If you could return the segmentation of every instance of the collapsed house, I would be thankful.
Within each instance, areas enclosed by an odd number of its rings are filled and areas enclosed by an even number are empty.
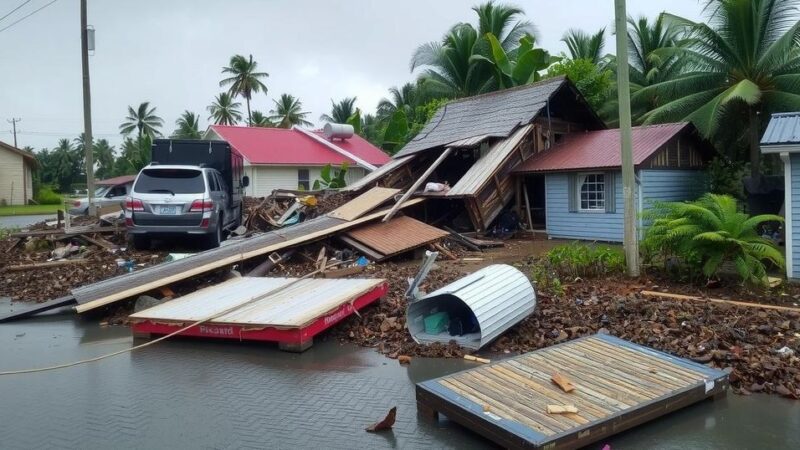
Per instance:
[[[604,129],[605,126],[572,83],[563,76],[532,84],[449,102],[440,109],[418,135],[397,153],[390,162],[347,188],[351,191],[359,191],[375,185],[405,189],[419,181],[422,174],[429,173],[425,180],[449,184],[450,188],[447,192],[417,192],[419,196],[428,197],[427,209],[445,215],[434,219],[460,221],[476,231],[485,231],[515,197],[521,208],[521,186],[511,175],[514,168],[531,157],[550,148],[568,133]],[[466,217],[457,217],[465,211]]]

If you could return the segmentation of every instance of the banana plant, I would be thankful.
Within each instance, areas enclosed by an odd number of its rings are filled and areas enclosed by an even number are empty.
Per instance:
[[[338,189],[346,186],[346,182],[345,177],[348,169],[348,165],[345,161],[339,169],[333,169],[330,163],[321,168],[320,177],[321,178],[314,181],[312,189],[314,190],[327,189]]]
[[[542,75],[538,72],[546,69],[551,65],[561,60],[560,57],[551,56],[546,50],[539,48],[534,48],[535,38],[529,34],[524,36],[520,39],[520,45],[514,50],[507,52],[494,34],[486,33],[485,37],[490,46],[491,51],[489,56],[476,54],[470,58],[475,61],[484,61],[493,66],[494,76],[500,89],[524,85],[540,80]]]

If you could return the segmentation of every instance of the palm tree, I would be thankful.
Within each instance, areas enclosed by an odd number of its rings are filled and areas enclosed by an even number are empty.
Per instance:
[[[269,119],[275,122],[277,127],[282,128],[290,128],[295,125],[310,126],[314,125],[305,118],[311,113],[302,111],[302,102],[297,98],[289,94],[282,94],[278,100],[273,100],[275,108],[271,110]]]
[[[252,111],[252,122],[251,126],[256,127],[263,127],[268,128],[275,127],[275,124],[271,121],[269,117],[263,113],[259,111]]]
[[[569,29],[561,39],[567,45],[571,59],[586,59],[595,64],[599,64],[603,58],[604,38],[605,28],[601,28],[597,33],[591,35],[579,29]]]
[[[347,97],[338,102],[331,100],[332,106],[331,114],[322,114],[319,120],[334,123],[346,123],[351,116],[357,111],[354,105],[357,97]]]
[[[114,159],[114,147],[109,144],[108,140],[104,139],[99,139],[92,147],[94,163],[98,166],[95,172],[96,177],[101,179],[110,177],[113,173]]]
[[[159,128],[163,126],[163,120],[155,114],[156,108],[154,107],[150,108],[149,102],[142,102],[135,111],[131,106],[128,106],[128,114],[123,122],[119,127],[122,134],[127,135],[138,129],[138,136],[146,135],[151,137],[160,136]]]
[[[675,22],[687,35],[684,44],[678,47],[657,50],[656,56],[663,58],[678,57],[685,61],[686,66],[680,76],[643,88],[637,95],[656,95],[662,104],[645,115],[645,123],[681,120],[691,120],[703,134],[717,142],[735,143],[742,142],[749,151],[751,178],[760,179],[760,160],[759,137],[770,113],[778,111],[792,111],[800,109],[800,22],[797,15],[798,0],[707,0],[705,11],[708,20],[697,22],[664,13],[667,19]]]
[[[229,92],[232,96],[239,95],[245,97],[248,117],[248,124],[252,124],[252,118],[250,106],[250,102],[253,93],[257,93],[263,91],[266,95],[267,87],[260,79],[270,76],[265,72],[256,72],[257,62],[253,60],[252,55],[249,55],[249,59],[241,55],[235,55],[230,59],[229,66],[223,68],[221,73],[232,75],[220,81],[220,87],[230,85]]]
[[[499,5],[491,1],[472,8],[478,16],[478,29],[469,24],[461,23],[453,26],[440,42],[429,42],[418,47],[411,59],[410,67],[412,72],[418,68],[424,68],[419,77],[421,83],[428,92],[435,96],[453,98],[473,95],[496,90],[497,86],[493,69],[484,59],[491,57],[491,48],[485,37],[489,32],[496,37],[505,51],[510,52],[517,46],[520,39],[527,34],[533,35],[532,25],[528,21],[518,20],[524,13],[521,9],[507,5]],[[483,59],[473,58],[474,55],[482,55]]]
[[[71,142],[67,139],[60,139],[57,146],[52,153],[54,168],[54,180],[57,182],[60,192],[68,192],[72,183],[81,173],[80,163],[81,159],[77,150],[73,147]]]
[[[171,137],[177,139],[201,139],[202,135],[199,128],[199,115],[189,111],[185,110],[175,122],[176,128]]]
[[[379,118],[389,118],[396,110],[403,110],[407,116],[411,116],[415,107],[419,104],[418,97],[418,90],[416,85],[412,83],[405,83],[401,88],[393,87],[389,88],[390,98],[382,98],[377,107],[376,113]]]
[[[242,119],[241,113],[239,110],[241,103],[233,101],[233,97],[228,92],[223,92],[218,95],[213,103],[206,108],[210,112],[209,120],[213,120],[214,123],[220,125],[234,125]]]

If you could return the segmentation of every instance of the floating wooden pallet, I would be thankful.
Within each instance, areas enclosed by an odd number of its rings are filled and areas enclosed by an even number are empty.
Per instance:
[[[244,341],[268,341],[277,342],[281,349],[289,351],[304,351],[312,345],[314,336],[329,328],[364,307],[384,296],[389,288],[383,279],[309,279],[244,277],[231,280],[214,286],[199,290],[185,296],[131,315],[133,334],[138,337],[169,334],[206,317],[216,317],[180,333],[180,336],[229,339]]]
[[[597,334],[418,384],[416,390],[418,407],[421,413],[436,417],[441,412],[452,420],[508,448],[536,448],[549,449],[578,448],[709,397],[725,393],[728,385],[727,373],[641,346],[609,335]],[[577,388],[568,394],[550,381],[555,372],[564,375]],[[548,414],[546,405],[575,405],[579,413],[565,414]]]

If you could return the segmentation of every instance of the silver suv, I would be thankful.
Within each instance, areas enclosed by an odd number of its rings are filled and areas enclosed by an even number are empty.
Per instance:
[[[222,175],[217,170],[204,167],[184,165],[161,165],[151,164],[140,171],[135,181],[131,194],[125,201],[125,220],[128,233],[134,247],[140,249],[150,248],[151,237],[167,237],[171,235],[198,235],[202,237],[206,246],[210,248],[220,246],[225,228],[236,228],[239,224],[240,216],[232,206],[231,195],[227,191]]]

